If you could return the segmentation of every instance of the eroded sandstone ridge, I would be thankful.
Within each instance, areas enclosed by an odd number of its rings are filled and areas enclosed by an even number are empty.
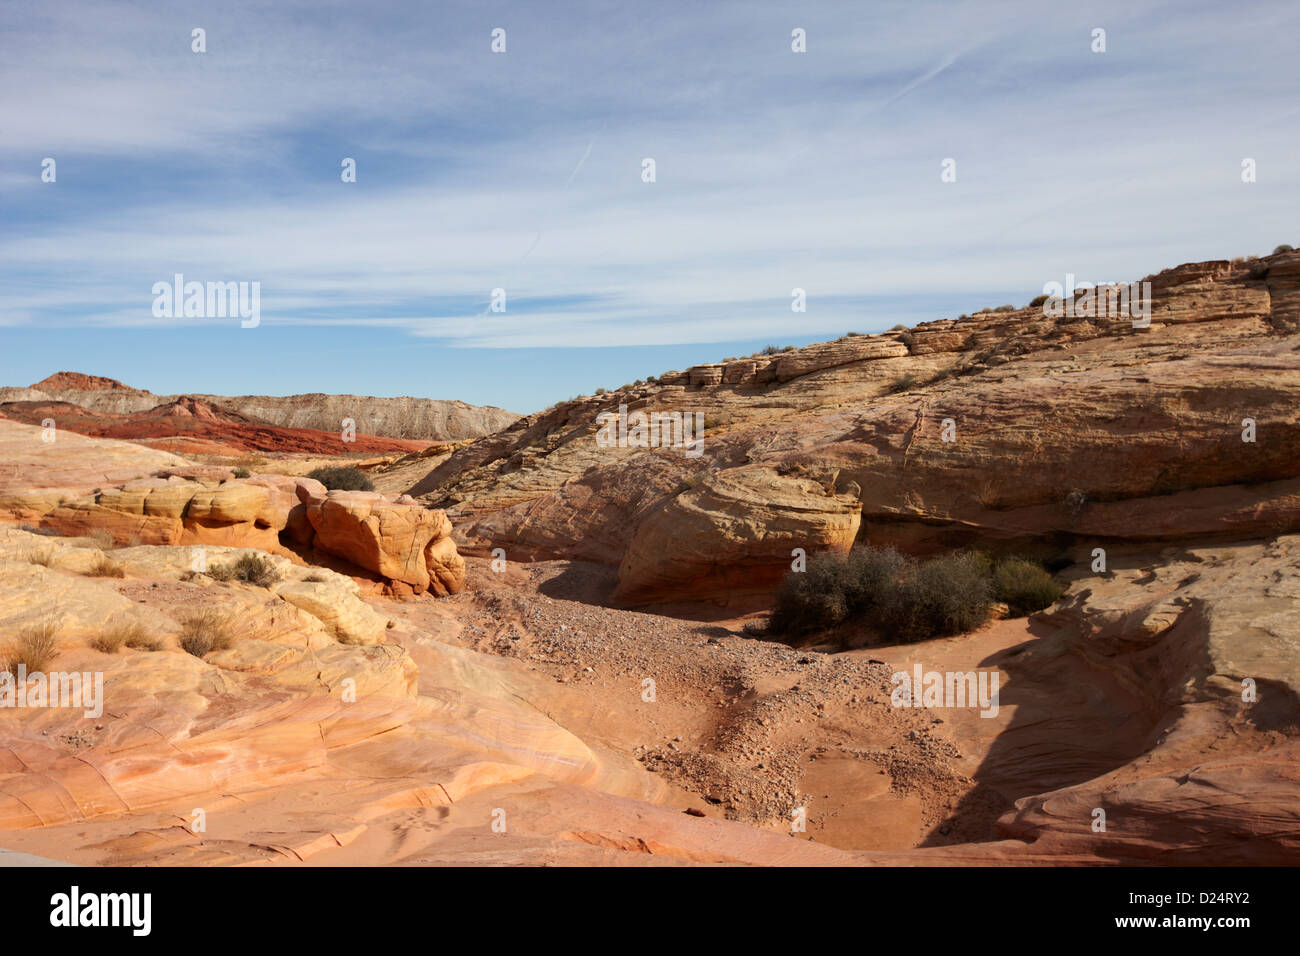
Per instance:
[[[632,603],[766,593],[787,567],[795,539],[842,550],[856,538],[921,550],[995,542],[1041,552],[1071,541],[1194,541],[1226,535],[1262,535],[1300,528],[1300,253],[1284,253],[1251,263],[1208,262],[1185,265],[1151,276],[1151,326],[1137,329],[1129,318],[1045,317],[1041,306],[975,315],[668,373],[651,382],[561,404],[454,452],[408,490],[449,511],[463,546],[481,553],[496,546],[521,557],[578,557],[619,567],[618,597]],[[597,414],[623,405],[633,410],[704,414],[704,455],[691,457],[678,448],[607,448],[594,441]],[[1250,419],[1256,440],[1242,441]]]

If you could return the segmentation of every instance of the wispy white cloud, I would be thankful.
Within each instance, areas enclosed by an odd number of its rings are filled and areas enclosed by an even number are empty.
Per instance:
[[[848,11],[840,4],[766,8],[736,3],[658,8],[453,6],[436,14],[419,5],[239,4],[163,9],[84,4],[4,8],[0,29],[16,40],[0,65],[0,204],[0,323],[153,325],[151,284],[182,271],[188,278],[262,281],[264,323],[379,329],[408,341],[503,347],[717,341],[778,333],[793,326],[810,335],[930,316],[904,299],[1021,290],[1025,300],[1066,271],[1117,279],[1186,259],[1258,252],[1294,236],[1300,132],[1268,118],[1291,111],[1286,15],[1268,7],[1203,8],[1196,28],[1156,7],[1098,3],[1087,16],[1010,4],[934,8],[906,3]],[[39,159],[60,156],[59,183],[39,185]],[[1246,187],[1237,173],[1242,156],[1257,158],[1261,181]],[[509,33],[509,53],[491,55],[488,30],[501,24]],[[340,157],[358,157],[359,183],[339,182]],[[1091,26],[1108,27],[1109,52],[1089,52]],[[792,288],[807,290],[810,311],[791,321]],[[189,52],[191,27],[208,29],[208,54]],[[790,52],[789,30],[809,30],[808,53]],[[506,288],[508,312],[487,312],[489,293]],[[940,182],[940,160],[957,159],[958,182]],[[656,158],[658,182],[641,182],[642,158]]]

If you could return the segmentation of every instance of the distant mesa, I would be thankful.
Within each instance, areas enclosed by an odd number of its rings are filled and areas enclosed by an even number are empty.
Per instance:
[[[45,391],[70,390],[90,391],[109,390],[119,390],[143,395],[149,392],[132,388],[115,379],[61,370],[30,386],[31,389]]]
[[[415,450],[433,442],[453,442],[485,436],[513,424],[519,416],[497,407],[469,405],[461,401],[405,397],[393,398],[317,393],[282,396],[247,395],[232,397],[208,394],[162,395],[131,387],[116,379],[61,370],[28,387],[0,388],[0,414],[26,422],[37,405],[58,401],[81,409],[77,422],[60,420],[60,426],[89,435],[109,435],[105,431],[81,429],[103,427],[108,419],[119,425],[126,419],[138,424],[139,415],[150,421],[191,416],[200,421],[319,432],[332,436],[335,445],[347,419],[351,421],[360,441],[362,437],[389,440],[383,446],[355,447],[352,451]],[[256,446],[264,450],[282,450],[274,440]],[[134,438],[138,436],[115,433],[109,437]],[[27,410],[12,407],[17,403],[28,405]],[[96,426],[90,419],[104,420]]]

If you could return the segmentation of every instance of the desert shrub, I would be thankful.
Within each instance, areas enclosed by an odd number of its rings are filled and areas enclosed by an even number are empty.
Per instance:
[[[1005,304],[992,310],[992,311],[997,312],[1013,312],[1017,310],[1013,305],[1009,304]]]
[[[848,579],[846,599],[851,609],[856,613],[868,612],[880,607],[885,595],[901,580],[913,571],[914,562],[892,548],[867,547],[851,551],[845,560],[848,570]]]
[[[910,353],[913,349],[915,344],[915,337],[913,333],[909,331],[904,331],[897,336],[897,341],[902,342],[908,349]]]
[[[863,548],[846,555],[819,555],[810,560],[806,571],[789,573],[778,588],[768,626],[772,634],[797,636],[827,630],[852,619],[863,619],[889,641],[911,642],[973,630],[988,620],[997,588],[995,566],[985,554],[957,552],[917,563],[891,548]],[[1042,580],[1011,563],[1005,568],[1006,592],[1016,598],[1019,606],[1041,599],[1047,592]],[[1043,569],[1028,565],[1046,577],[1051,586],[1058,587]]]
[[[352,490],[371,491],[375,488],[368,476],[355,467],[347,466],[336,466],[319,468],[310,472],[306,477],[321,482],[328,490]]]
[[[914,386],[918,381],[917,377],[914,373],[908,372],[898,376],[892,381],[887,390],[888,394],[894,394],[906,391]]]
[[[9,647],[5,655],[3,666],[5,671],[16,674],[20,665],[24,666],[27,674],[43,672],[55,654],[55,637],[56,629],[53,621],[45,620],[29,626],[21,631],[16,642]]]
[[[782,350],[774,345],[767,345],[759,354],[767,356],[777,355]]]
[[[60,533],[57,529],[26,524],[20,524],[19,529],[36,535],[52,537],[59,537]]]
[[[1273,254],[1275,255],[1292,252],[1294,249],[1290,244],[1282,244],[1273,249]]]
[[[1084,491],[1076,488],[1069,491],[1066,495],[1063,502],[1064,506],[1070,511],[1072,517],[1077,518],[1082,512],[1087,503],[1087,497]]]
[[[324,575],[317,573],[312,573],[301,579],[306,583],[324,583],[328,580]]]
[[[1267,276],[1270,270],[1269,264],[1263,261],[1256,261],[1250,266],[1249,273],[1250,278],[1255,279],[1261,279]]]
[[[792,572],[786,575],[778,589],[769,623],[770,631],[779,634],[797,635],[832,628],[847,619],[851,610],[847,598],[850,574],[847,560],[842,555],[814,555],[803,572]]]
[[[788,574],[779,588],[769,627],[773,633],[800,634],[832,627],[852,617],[871,612],[880,606],[886,594],[910,570],[911,562],[892,548],[869,548],[852,551],[848,555],[828,554],[814,556],[809,562],[806,571]]]
[[[87,573],[91,577],[100,577],[123,578],[126,574],[123,566],[102,554]]]
[[[44,547],[35,548],[28,552],[26,557],[29,563],[42,566],[47,568],[51,566],[56,554],[54,548]]]
[[[239,467],[235,467],[232,472],[234,477],[238,479],[245,479],[250,477],[251,473],[249,469],[241,466]]]
[[[201,658],[212,652],[227,649],[233,645],[233,623],[227,615],[210,608],[190,614],[182,619],[179,642],[182,649],[194,656]]]
[[[1037,296],[1030,301],[1029,306],[1031,308],[1036,308],[1042,306],[1049,298],[1046,294]]]
[[[788,345],[781,348],[780,350],[782,353],[786,353],[791,352],[796,350],[796,346]]]
[[[230,564],[212,566],[208,572],[209,576],[219,581],[239,581],[262,587],[268,587],[278,581],[280,577],[273,564],[267,557],[259,554],[246,553]]]
[[[905,576],[885,594],[879,608],[877,628],[885,633],[894,635],[905,643],[972,630],[987,621],[991,609],[992,595],[988,559],[981,555],[964,552],[938,557],[917,565],[914,572]]]
[[[607,394],[608,390],[602,387],[596,389],[594,394],[597,396],[602,396]]]
[[[999,562],[993,570],[993,591],[995,599],[1007,604],[1013,617],[1022,617],[1051,606],[1065,590],[1044,568],[1032,562],[1016,558],[1007,558]]]

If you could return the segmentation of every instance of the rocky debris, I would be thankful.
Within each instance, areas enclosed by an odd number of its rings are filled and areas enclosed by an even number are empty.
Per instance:
[[[921,767],[929,767],[927,779],[946,782],[923,794],[922,828],[939,826],[973,785],[949,765],[955,748],[934,742],[929,733],[930,715],[891,706],[890,666],[863,656],[826,654],[743,637],[738,626],[709,625],[588,604],[606,574],[595,565],[543,562],[522,567],[523,580],[505,581],[485,561],[471,558],[479,585],[438,606],[394,605],[389,612],[406,627],[432,627],[431,617],[456,621],[459,641],[477,651],[509,659],[552,680],[557,690],[599,700],[600,718],[591,732],[609,736],[611,722],[619,727],[619,740],[643,767],[698,798],[715,815],[760,826],[789,828],[792,811],[808,803],[801,784],[807,761],[830,748],[872,767],[906,763],[912,776],[899,778],[897,792],[920,793]],[[647,679],[653,682],[652,700],[647,700]]]

